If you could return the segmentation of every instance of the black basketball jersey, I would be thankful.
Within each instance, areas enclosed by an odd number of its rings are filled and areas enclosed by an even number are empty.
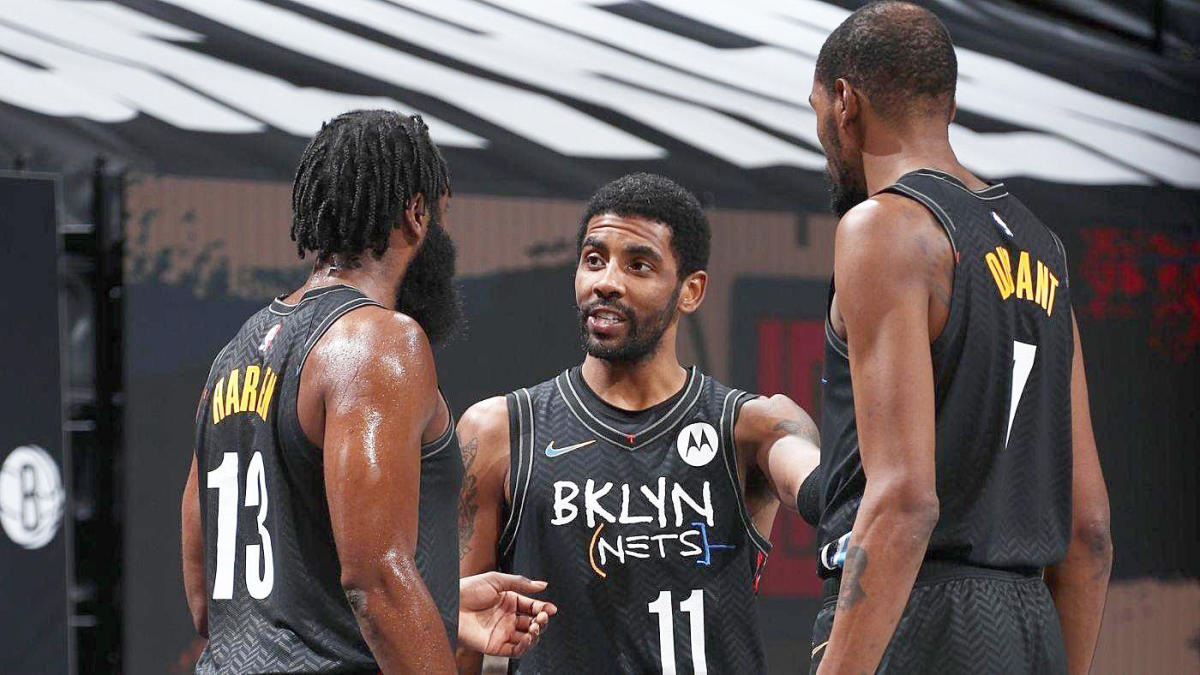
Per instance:
[[[936,397],[936,486],[941,515],[930,539],[928,556],[990,567],[1034,567],[1052,564],[1063,558],[1070,534],[1072,471],[1070,380],[1073,349],[1070,296],[1065,250],[1058,238],[999,183],[974,193],[952,175],[925,168],[905,175],[884,190],[919,201],[935,215],[950,239],[956,261],[949,314],[943,331],[931,345]],[[827,320],[821,429],[822,515],[818,531],[819,570],[827,576],[837,564],[837,543],[851,530],[866,483],[860,459],[847,347]]]
[[[344,595],[324,487],[322,450],[309,442],[300,426],[296,407],[302,366],[311,348],[338,318],[355,309],[377,304],[354,288],[340,285],[310,290],[293,306],[278,299],[252,316],[218,355],[212,367],[197,413],[195,447],[205,554],[209,639],[197,666],[197,673],[336,672],[378,671],[377,666]],[[451,643],[456,635],[458,588],[455,507],[463,469],[451,426],[444,435],[422,448],[417,564],[441,612]]]
[[[754,592],[771,544],[755,530],[745,506],[732,433],[742,405],[754,395],[726,387],[692,367],[682,392],[650,410],[633,413],[612,408],[586,387],[577,367],[539,385],[507,395],[511,451],[511,502],[499,542],[501,566],[505,570],[548,581],[546,596],[560,607],[553,625],[531,652],[509,667],[523,673],[764,673],[764,652],[757,628]]]

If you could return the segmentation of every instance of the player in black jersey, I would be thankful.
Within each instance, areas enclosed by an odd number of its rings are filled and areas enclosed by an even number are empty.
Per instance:
[[[955,109],[956,57],[946,29],[930,12],[908,3],[884,2],[858,10],[831,34],[819,53],[810,100],[828,162],[838,223],[826,334],[818,542],[827,600],[814,625],[814,668],[822,672],[971,673],[1088,672],[1094,649],[1111,561],[1107,498],[1092,430],[1078,333],[1074,326],[1065,249],[1057,237],[1000,184],[988,184],[960,165],[948,141]]]
[[[362,111],[343,115],[323,127],[304,152],[294,185],[292,234],[300,253],[315,252],[317,261],[305,285],[253,315],[215,359],[197,411],[195,452],[182,503],[184,582],[195,625],[208,641],[196,669],[200,673],[320,672],[452,672],[454,640],[497,654],[519,654],[530,646],[555,608],[522,595],[545,586],[513,575],[483,575],[458,581],[455,517],[462,467],[450,412],[438,390],[430,343],[454,327],[459,306],[453,290],[454,246],[440,222],[450,195],[447,169],[422,120],[386,111]]]
[[[764,398],[726,387],[694,367],[681,367],[675,350],[679,315],[697,311],[705,295],[710,238],[708,223],[695,197],[667,178],[638,173],[607,184],[592,197],[580,223],[575,288],[585,355],[583,363],[544,383],[475,404],[458,424],[467,470],[460,518],[463,575],[497,568],[548,580],[547,596],[561,608],[553,628],[511,670],[532,673],[762,673],[766,668],[753,597],[770,545],[766,539],[780,501],[794,509],[800,485],[817,464],[816,430],[809,416],[784,395]],[[460,668],[478,669],[478,656],[460,649]]]

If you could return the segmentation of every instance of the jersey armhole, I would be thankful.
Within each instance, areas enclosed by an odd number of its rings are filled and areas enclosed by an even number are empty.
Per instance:
[[[1069,277],[1069,264],[1064,244],[1056,233],[1047,226],[1047,230],[1055,242],[1056,245],[1062,258],[1063,268],[1063,286],[1068,287],[1070,286]]]
[[[741,410],[746,401],[753,400],[757,396],[741,390],[733,389],[728,392],[723,402],[720,422],[721,444],[725,450],[723,454],[728,475],[737,501],[739,515],[748,536],[760,553],[760,565],[770,553],[772,546],[768,538],[763,536],[756,528],[747,507],[743,487],[739,477],[739,464],[734,431]]]
[[[917,189],[902,183],[895,183],[885,188],[881,192],[890,192],[902,195],[921,203],[928,210],[932,213],[945,232],[951,244],[956,268],[960,256],[955,237],[956,227],[949,215],[935,200]]]
[[[532,402],[527,388],[505,395],[508,411],[510,457],[509,480],[511,497],[507,511],[506,521],[498,541],[498,560],[503,561],[507,558],[516,540],[523,514],[533,462],[534,422]]]

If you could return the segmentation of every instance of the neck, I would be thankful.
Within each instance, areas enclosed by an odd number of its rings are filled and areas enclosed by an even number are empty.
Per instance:
[[[663,336],[655,352],[636,362],[630,363],[610,361],[587,355],[582,365],[581,374],[588,386],[606,403],[622,409],[635,411],[649,408],[668,399],[680,390],[686,382],[687,372],[679,363],[675,349],[675,326],[673,325]]]
[[[399,247],[390,247],[381,258],[377,259],[369,252],[363,252],[356,267],[342,267],[338,261],[316,263],[306,282],[294,295],[299,295],[311,289],[340,284],[352,286],[382,306],[393,311],[396,309],[396,290],[401,282],[408,262],[403,250],[394,250]]]
[[[968,171],[958,160],[948,140],[948,127],[938,122],[931,125],[914,124],[901,131],[888,130],[874,138],[869,138],[864,146],[863,165],[868,195],[872,195],[891,184],[905,174],[920,168],[931,168],[940,170],[959,178],[972,190],[983,189],[988,185]]]

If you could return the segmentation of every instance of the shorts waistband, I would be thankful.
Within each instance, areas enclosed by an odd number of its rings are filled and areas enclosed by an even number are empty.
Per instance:
[[[918,573],[913,587],[960,578],[991,578],[1009,581],[1020,581],[1043,576],[1041,567],[1017,567],[1001,568],[984,566],[958,561],[930,559],[924,561]],[[825,601],[837,597],[840,591],[841,573],[824,579],[822,589]]]

